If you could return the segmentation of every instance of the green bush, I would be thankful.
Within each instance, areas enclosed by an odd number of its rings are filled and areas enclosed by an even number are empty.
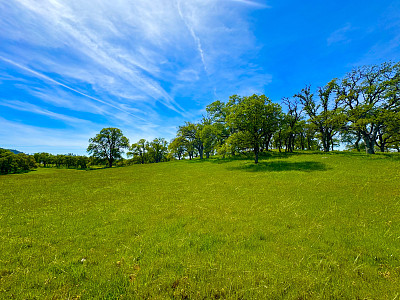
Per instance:
[[[24,153],[15,154],[9,150],[0,148],[0,174],[4,174],[24,172],[38,167],[33,156],[24,154]]]

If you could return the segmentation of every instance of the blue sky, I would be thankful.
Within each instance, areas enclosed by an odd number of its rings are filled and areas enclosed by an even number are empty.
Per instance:
[[[89,139],[105,127],[119,127],[132,143],[142,138],[151,139],[162,136],[168,140],[174,137],[177,127],[187,121],[198,122],[204,113],[206,105],[216,100],[227,100],[231,94],[248,95],[255,93],[265,94],[275,102],[299,92],[307,83],[316,89],[336,77],[341,77],[355,66],[400,60],[400,1],[343,1],[179,0],[90,0],[14,0],[0,1],[0,147],[16,149],[28,153],[40,152],[85,154]]]

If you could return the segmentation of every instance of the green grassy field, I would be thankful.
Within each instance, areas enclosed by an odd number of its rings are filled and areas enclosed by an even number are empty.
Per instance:
[[[400,155],[326,154],[302,154],[288,156],[276,154],[263,158],[258,166],[250,160],[233,160],[183,161],[88,171],[59,169],[41,169],[25,174],[0,176],[0,298],[31,299],[169,299],[282,299],[400,299]]]

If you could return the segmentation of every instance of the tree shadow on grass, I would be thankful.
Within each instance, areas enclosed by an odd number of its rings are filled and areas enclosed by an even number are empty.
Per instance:
[[[22,170],[12,173],[0,173],[0,176],[7,175],[12,175],[25,174],[29,173],[34,172],[37,170],[35,169],[32,169],[28,170]]]
[[[89,167],[85,169],[79,169],[77,170],[89,171],[93,171],[100,170],[109,169],[111,168],[105,166],[103,167]]]
[[[190,161],[192,163],[196,163],[209,162],[219,164],[223,164],[235,161],[253,161],[254,163],[254,155],[251,151],[247,153],[241,153],[234,156],[225,157],[225,158],[220,157],[216,156],[201,160],[198,158],[196,158]],[[274,152],[271,151],[267,152],[263,152],[259,154],[259,159],[261,160],[284,159],[286,159],[296,155],[298,155],[298,153],[281,152]]]
[[[378,155],[374,154],[379,157],[379,156],[385,158],[385,159],[389,159],[397,161],[400,161],[400,153],[396,152],[397,153],[377,153]]]
[[[129,167],[135,165],[141,165],[139,164],[132,164],[134,165],[118,166],[112,166],[111,168],[107,166],[95,167],[89,167],[85,169],[78,169],[76,170],[89,171],[93,171],[109,169],[113,169]]]
[[[73,167],[40,167],[41,168],[47,169],[62,170],[67,170],[84,171],[88,171],[103,170],[108,168],[109,167],[105,167],[101,166],[102,167],[89,167],[85,168]]]
[[[332,151],[328,152],[318,151],[303,151],[287,152],[270,151],[266,152],[261,152],[259,155],[259,161],[269,161],[287,159],[292,157],[299,156],[315,155],[324,156],[339,156],[360,158],[364,158],[375,159],[379,158],[383,159],[400,160],[400,153],[377,153],[373,155],[362,152],[344,151]],[[254,153],[250,152],[242,152],[234,156],[230,156],[223,158],[219,156],[212,156],[208,159],[204,157],[203,161],[198,157],[191,160],[186,159],[185,161],[196,164],[197,163],[202,163],[206,162],[218,164],[224,164],[229,163],[235,161],[254,161]],[[264,164],[262,162],[258,165]]]
[[[328,169],[325,164],[318,162],[311,161],[299,162],[290,162],[284,161],[278,160],[280,161],[273,161],[261,162],[257,164],[251,163],[247,163],[239,166],[227,168],[230,170],[241,170],[249,172],[271,172],[294,171],[310,172],[317,171],[327,171]]]

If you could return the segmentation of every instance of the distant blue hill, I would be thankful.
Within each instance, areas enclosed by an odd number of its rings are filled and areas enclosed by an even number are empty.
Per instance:
[[[19,151],[18,150],[10,149],[9,149],[5,149],[8,150],[14,153],[15,154],[24,153]]]

